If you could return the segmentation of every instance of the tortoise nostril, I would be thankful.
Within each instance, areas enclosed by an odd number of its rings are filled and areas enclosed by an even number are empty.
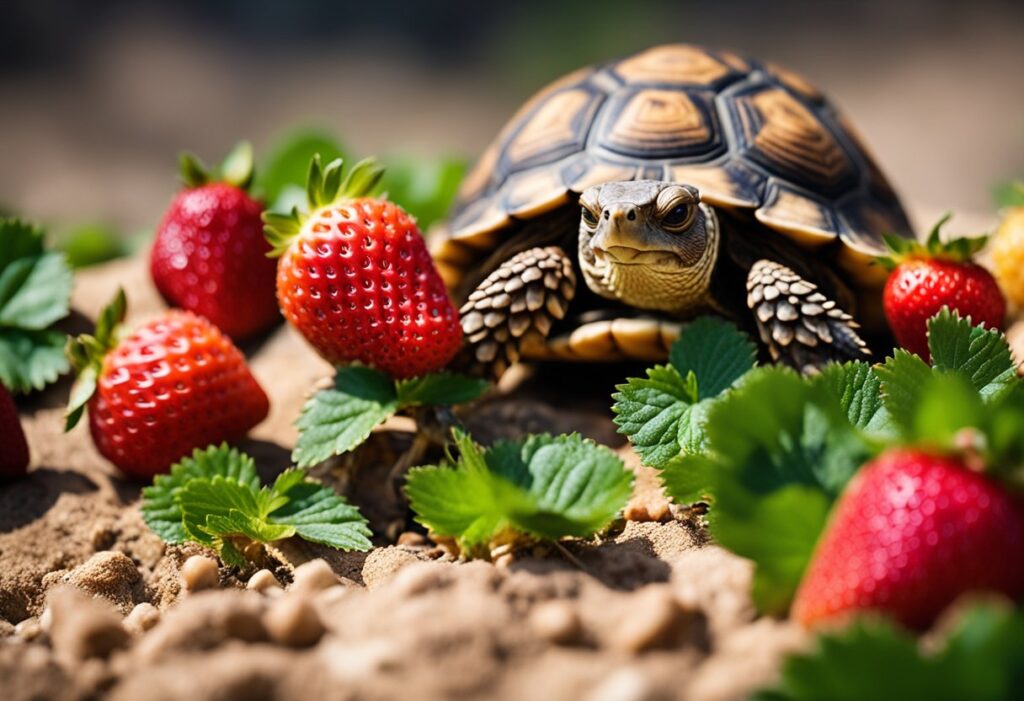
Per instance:
[[[605,219],[609,219],[610,217],[610,212],[608,209],[604,209],[603,212],[603,218]]]
[[[637,217],[635,209],[630,209],[627,214],[627,219],[631,220],[631,221],[636,219]]]

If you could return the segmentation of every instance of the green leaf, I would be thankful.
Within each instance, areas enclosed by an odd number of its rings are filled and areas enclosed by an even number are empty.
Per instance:
[[[809,383],[791,371],[777,367],[763,367],[752,372],[741,386],[715,404],[708,419],[707,426],[711,447],[721,462],[725,463],[743,488],[754,493],[764,494],[790,484],[800,484],[818,489],[831,497],[837,495],[856,470],[871,455],[871,449],[860,432],[851,424],[836,399],[820,385]]]
[[[873,435],[880,436],[889,436],[893,433],[892,420],[882,400],[881,381],[870,365],[862,361],[852,361],[842,364],[832,363],[826,366],[814,381],[820,384],[839,401],[840,406],[847,416],[851,424]]]
[[[334,455],[343,453],[362,443],[376,426],[390,418],[399,409],[399,398],[392,379],[380,371],[360,366],[338,368],[333,387],[319,391],[306,403],[296,424],[301,433],[293,453],[293,460],[301,467],[314,465]]]
[[[891,357],[887,358],[884,364],[876,367],[875,371],[882,384],[884,405],[895,423],[905,436],[913,431],[917,399],[923,386],[933,374],[930,366],[918,356],[903,349],[897,349]]]
[[[214,524],[219,525],[229,522],[234,526],[244,522],[231,514],[233,510],[247,517],[259,517],[258,491],[220,474],[207,478],[194,477],[186,481],[177,491],[176,498],[182,513],[182,525],[188,539],[207,545],[216,546],[220,536],[230,534],[251,536],[240,531],[222,530],[209,526],[209,517],[215,517]]]
[[[450,372],[438,372],[415,378],[401,380],[396,383],[397,393],[401,407],[420,405],[454,405],[474,400],[483,394],[489,386],[487,381]]]
[[[68,314],[72,283],[72,273],[61,253],[52,252],[17,259],[8,265],[0,274],[0,326],[20,328],[26,330],[39,330],[44,329]]]
[[[762,613],[785,614],[813,552],[817,540],[825,525],[831,502],[829,496],[820,489],[796,484],[789,484],[765,494],[754,494],[725,481],[716,487],[714,507],[710,513],[710,530],[717,542],[738,555],[754,560],[756,566],[752,593],[755,604]]]
[[[0,383],[14,393],[27,393],[33,390],[38,390],[55,381],[61,375],[69,370],[69,363],[64,351],[67,336],[63,333],[53,330],[25,330],[14,328],[0,328]]]
[[[72,230],[60,238],[59,247],[64,253],[68,263],[72,269],[78,269],[98,264],[128,255],[130,251],[122,235],[108,225],[98,224],[86,224]]]
[[[814,650],[789,657],[784,664],[780,684],[753,698],[783,701],[859,701],[866,699],[881,701],[905,701],[909,699],[927,699],[931,701],[1007,701],[1024,696],[1024,613],[983,603],[967,611],[943,641],[933,640],[927,650],[911,635],[882,618],[864,617],[842,630],[821,635]]]
[[[996,202],[999,207],[1024,207],[1024,180],[1020,179],[1016,179],[1001,184],[995,188],[994,195]]]
[[[688,504],[708,500],[712,495],[712,486],[715,479],[714,472],[718,464],[707,455],[698,453],[677,456],[665,464],[662,469],[660,477],[667,493],[676,504]]]
[[[272,490],[285,498],[286,503],[270,512],[269,519],[271,523],[294,528],[296,534],[306,540],[340,549],[365,551],[372,547],[370,529],[357,508],[349,504],[331,489],[306,479],[301,471],[294,470],[283,473],[282,477],[289,476],[289,483],[283,483],[280,477]]]
[[[224,443],[218,446],[194,450],[191,456],[184,458],[173,466],[168,474],[155,476],[153,485],[143,488],[142,515],[147,525],[167,543],[179,543],[187,540],[188,535],[182,522],[183,513],[178,501],[180,490],[193,479],[209,479],[218,476],[241,485],[256,493],[259,488],[259,480],[253,459]]]
[[[958,432],[967,427],[982,429],[986,420],[985,406],[981,396],[962,375],[950,374],[933,374],[922,386],[917,398],[910,435],[917,441],[930,443],[939,447],[951,447]]]
[[[670,350],[670,365],[650,367],[645,378],[629,378],[613,396],[615,420],[620,432],[628,436],[645,464],[661,468],[683,452],[694,453],[702,451],[706,445],[704,422],[714,401],[746,375],[755,365],[756,348],[745,335],[729,322],[715,317],[701,317],[692,322]]]
[[[305,184],[310,162],[313,155],[319,153],[326,163],[338,158],[348,158],[348,153],[336,138],[325,132],[313,129],[302,129],[288,133],[277,141],[265,163],[257,170],[256,185],[262,192],[274,211],[290,211],[291,206],[282,207],[279,199],[289,186],[303,188]]]
[[[674,367],[660,365],[647,369],[647,378],[629,378],[626,383],[617,386],[612,409],[619,432],[627,435],[646,465],[661,467],[681,453],[681,434],[690,435],[683,427],[688,424],[689,415],[695,400],[696,384],[683,379]]]
[[[986,400],[1005,392],[1017,380],[1016,369],[1005,336],[997,329],[985,329],[980,326],[972,326],[970,318],[962,318],[945,306],[939,313],[928,321],[928,339],[932,365],[936,370],[955,372],[968,380]]]
[[[670,349],[670,362],[682,378],[692,372],[696,379],[698,391],[697,399],[712,399],[731,387],[756,365],[757,349],[748,336],[731,323],[718,317],[704,316],[692,321]]]
[[[483,452],[465,436],[456,435],[461,457],[455,467],[420,467],[410,472],[405,489],[418,521],[437,533],[457,537],[464,546],[470,548],[489,542],[507,528],[539,538],[553,540],[569,536],[586,537],[603,528],[627,502],[632,490],[632,475],[610,450],[574,434],[556,437],[545,435],[532,436],[522,441],[500,443]]]
[[[37,225],[12,217],[0,217],[0,271],[4,270],[14,261],[23,258],[41,256],[45,250],[44,246],[45,236],[43,230]]]
[[[463,159],[451,158],[409,160],[405,159],[387,158],[385,162],[387,168],[380,185],[391,200],[399,204],[416,218],[418,224],[424,232],[435,222],[445,217],[452,203],[466,171],[466,163]]]

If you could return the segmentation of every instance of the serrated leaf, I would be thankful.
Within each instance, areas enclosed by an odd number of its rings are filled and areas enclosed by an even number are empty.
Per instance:
[[[0,217],[0,272],[4,271],[13,261],[23,258],[41,256],[44,252],[44,231],[36,225],[14,217]]]
[[[1007,341],[998,329],[985,329],[979,326],[972,326],[969,318],[963,318],[946,307],[928,321],[928,339],[932,365],[938,370],[955,372],[968,379],[986,400],[1005,392],[1017,379],[1016,370]]]
[[[757,349],[748,336],[731,323],[718,317],[704,316],[691,322],[670,349],[670,362],[682,378],[693,372],[699,393],[696,399],[710,399],[716,397],[732,386],[756,365]]]
[[[918,356],[903,349],[897,349],[891,357],[887,358],[884,364],[876,367],[875,371],[882,384],[884,405],[897,426],[905,435],[913,431],[916,402],[922,388],[932,375],[931,367]]]
[[[627,435],[646,465],[660,467],[681,453],[682,446],[680,440],[682,434],[689,442],[693,442],[691,434],[684,427],[688,422],[689,414],[696,399],[694,395],[695,386],[693,382],[688,383],[674,367],[658,365],[648,369],[646,378],[629,378],[625,384],[616,386],[617,391],[613,396],[614,404],[612,409],[619,432]]]
[[[826,366],[814,381],[820,384],[839,401],[840,406],[854,426],[876,436],[888,436],[892,434],[891,418],[882,400],[881,381],[868,363],[861,361],[852,361],[842,364],[833,363]]]
[[[338,368],[333,387],[319,391],[306,403],[296,424],[301,432],[292,457],[298,466],[304,467],[316,464],[328,458],[348,451],[365,441],[374,428],[392,416],[399,409],[399,401],[394,382],[384,373],[361,365]]]
[[[424,232],[435,222],[445,217],[465,174],[467,165],[464,159],[449,158],[419,159],[415,160],[388,158],[386,162],[387,169],[381,182],[381,186],[391,200],[399,204],[416,218],[418,224]]]
[[[370,529],[357,508],[349,504],[339,495],[329,488],[314,482],[306,480],[300,471],[292,471],[303,479],[297,483],[293,477],[288,483],[275,483],[274,490],[286,497],[286,503],[272,511],[269,516],[270,523],[292,527],[297,535],[306,540],[345,550],[369,550],[372,546]]]
[[[216,476],[235,482],[254,492],[259,491],[259,480],[253,459],[224,443],[219,446],[211,446],[205,449],[196,449],[190,457],[184,458],[173,466],[168,474],[155,476],[153,485],[144,488],[141,510],[143,518],[147,525],[167,543],[180,543],[188,539],[188,534],[182,522],[183,513],[178,500],[180,490],[192,479],[210,479]]]
[[[402,407],[421,405],[454,405],[474,400],[483,394],[489,386],[487,381],[451,372],[437,372],[415,378],[402,380],[396,383],[396,388],[399,402]]]
[[[771,614],[784,614],[807,566],[818,538],[825,525],[831,502],[829,496],[820,489],[799,484],[788,484],[765,494],[754,494],[725,481],[716,487],[714,506],[709,515],[711,532],[717,542],[740,556],[753,560],[756,565],[752,594],[755,603],[761,612]]]
[[[405,489],[418,520],[436,533],[457,537],[464,545],[470,547],[486,543],[507,528],[551,540],[569,536],[585,537],[605,526],[625,504],[632,491],[632,476],[610,450],[574,434],[567,436],[534,435],[523,441],[500,443],[483,453],[464,436],[460,441],[460,460],[454,468],[422,467],[411,470]]]
[[[247,516],[258,516],[257,491],[248,486],[220,475],[207,478],[194,477],[186,481],[177,491],[176,498],[182,513],[182,522],[187,538],[206,545],[215,546],[220,536],[238,531],[218,531],[209,526],[208,520],[210,516],[235,521],[230,512],[235,511]]]
[[[966,379],[957,374],[932,374],[921,388],[916,399],[911,435],[916,441],[925,442],[943,448],[952,446],[957,432],[968,427],[981,429],[986,419],[985,405],[981,396]]]
[[[63,333],[53,330],[25,330],[14,328],[0,328],[0,382],[14,393],[25,393],[40,389],[56,380],[61,375],[69,370],[69,363],[64,351],[67,336]]]

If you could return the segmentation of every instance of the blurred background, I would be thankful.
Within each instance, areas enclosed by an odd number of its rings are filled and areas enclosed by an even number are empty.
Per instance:
[[[28,0],[0,5],[0,209],[41,220],[60,238],[88,230],[138,241],[151,231],[176,187],[176,153],[187,148],[215,162],[241,137],[253,140],[259,157],[297,127],[313,127],[334,135],[354,154],[378,153],[435,164],[449,158],[473,160],[520,102],[547,82],[583,64],[602,61],[657,43],[680,40],[727,48],[787,65],[825,90],[858,125],[922,227],[943,210],[956,210],[953,230],[988,225],[995,213],[991,192],[996,183],[1024,175],[1024,3],[956,0],[742,1],[519,0],[512,2],[341,2],[246,0],[190,0],[166,2]]]

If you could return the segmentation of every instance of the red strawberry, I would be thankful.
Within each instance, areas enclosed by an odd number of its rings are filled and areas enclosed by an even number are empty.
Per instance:
[[[939,233],[942,226],[949,219],[948,214],[935,225],[925,245],[899,237],[885,237],[892,253],[881,261],[892,269],[883,292],[884,311],[897,342],[906,349],[928,360],[930,355],[927,343],[927,321],[945,306],[971,318],[975,324],[999,329],[1002,325],[1006,311],[1005,299],[992,275],[984,268],[971,261],[972,257],[985,243],[985,237],[954,239],[946,243],[941,243]]]
[[[959,595],[969,590],[994,590],[1015,598],[1024,594],[1024,501],[1009,494],[990,478],[967,469],[960,460],[907,449],[892,449],[864,467],[851,482],[837,504],[798,591],[792,613],[797,620],[806,625],[867,609],[885,612],[909,627],[924,628]]]
[[[90,430],[99,452],[124,472],[145,478],[168,470],[172,464],[195,449],[225,441],[236,442],[268,415],[268,398],[249,371],[243,355],[214,325],[190,312],[171,310],[123,337],[118,332],[127,304],[122,290],[99,318],[95,336],[80,336],[69,343],[68,354],[79,376],[71,395],[66,430],[74,426],[88,406]]]
[[[173,200],[158,228],[151,254],[151,272],[155,285],[168,303],[204,316],[233,338],[239,340],[268,329],[280,318],[274,292],[275,262],[266,255],[271,251],[262,233],[262,203],[249,195],[246,189],[252,177],[252,149],[244,142],[234,150],[220,169],[222,180],[216,181],[195,158],[188,154],[181,156],[182,178],[187,185]]]
[[[393,202],[368,196],[382,175],[382,169],[369,160],[358,163],[341,183],[342,160],[338,159],[321,169],[319,157],[312,159],[308,188],[311,213],[264,214],[267,236],[279,258],[277,277],[277,299],[286,317],[324,358],[335,365],[356,361],[379,368],[395,378],[407,378],[438,370],[446,366],[461,346],[459,319],[413,218]]]
[[[4,386],[0,384],[0,478],[11,478],[20,476],[26,473],[29,463],[29,449],[12,396]]]

